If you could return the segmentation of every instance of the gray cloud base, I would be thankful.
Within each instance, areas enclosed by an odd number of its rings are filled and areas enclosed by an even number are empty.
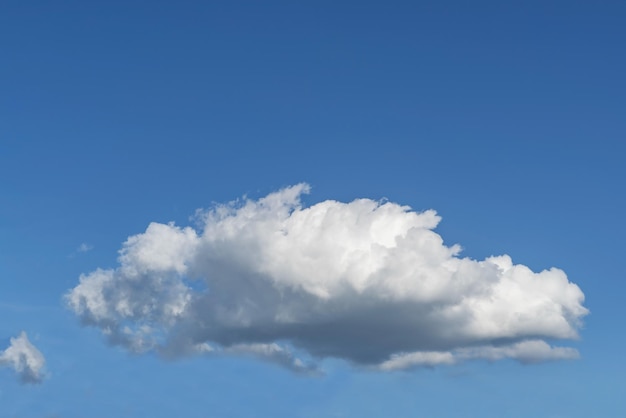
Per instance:
[[[441,237],[433,231],[440,219],[433,210],[418,213],[395,203],[361,199],[346,203],[328,200],[303,208],[299,196],[310,191],[307,184],[294,185],[261,198],[220,205],[200,214],[200,229],[152,222],[144,233],[132,236],[122,246],[117,269],[97,270],[80,277],[80,283],[66,294],[66,302],[84,324],[100,328],[110,341],[136,352],[155,350],[167,357],[195,354],[245,354],[267,359],[298,371],[310,372],[316,367],[297,358],[292,350],[308,353],[314,359],[333,357],[385,371],[451,363],[478,358],[490,360],[513,358],[525,363],[574,358],[579,354],[572,348],[550,346],[545,339],[577,339],[581,318],[587,314],[583,293],[561,270],[554,268],[537,273],[522,265],[515,265],[507,255],[477,261],[459,256],[460,246],[445,246]]]

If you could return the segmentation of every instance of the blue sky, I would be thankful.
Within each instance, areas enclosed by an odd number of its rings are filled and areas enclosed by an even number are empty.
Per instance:
[[[0,8],[0,267],[0,350],[8,349],[22,331],[46,360],[41,384],[21,383],[4,350],[0,370],[0,416],[22,418],[137,417],[479,417],[623,417],[626,413],[623,352],[624,274],[619,261],[624,252],[626,92],[625,5],[621,2],[193,2],[132,1],[84,2],[5,1]],[[130,280],[118,252],[128,237],[146,237],[149,224],[192,226],[208,247],[195,213],[247,196],[253,202],[305,181],[312,190],[301,196],[303,209],[332,200],[347,203],[359,198],[410,206],[417,213],[432,208],[443,218],[435,230],[447,246],[462,245],[460,256],[478,260],[504,254],[535,272],[557,266],[586,296],[578,340],[559,337],[559,329],[549,327],[506,341],[515,343],[539,337],[551,346],[577,349],[581,358],[525,364],[508,357],[493,362],[480,357],[398,371],[377,370],[375,362],[362,364],[348,342],[317,334],[300,340],[284,332],[276,342],[313,362],[324,373],[311,376],[280,366],[281,360],[255,355],[250,347],[228,351],[227,338],[206,340],[223,348],[223,354],[165,356],[156,348],[133,354],[126,343],[108,344],[102,322],[81,326],[96,314],[70,307],[63,297],[77,288],[80,276],[117,268],[114,285]],[[317,279],[333,299],[339,291],[308,270],[302,282],[295,282],[300,266],[272,254],[271,278],[310,296]],[[123,317],[107,311],[105,319],[136,327],[146,322],[159,329],[158,338],[175,339],[164,318]],[[479,339],[470,346],[443,340],[435,351],[464,357],[467,347],[502,346],[508,337]],[[213,292],[217,303],[226,303],[250,292],[230,269],[228,293]],[[247,248],[220,260],[232,267],[235,258],[257,255],[234,236],[232,248]],[[140,295],[114,286],[105,297],[131,298]],[[390,336],[373,332],[364,339],[374,346]],[[360,306],[364,299],[342,297],[340,305]],[[548,316],[531,310],[533,327]],[[331,227],[321,237],[336,237],[339,226]],[[204,285],[188,282],[195,298]],[[205,272],[199,266],[183,280]],[[254,238],[270,245],[268,233]],[[247,333],[240,342],[259,343]],[[452,333],[453,322],[437,329]],[[323,348],[343,355],[319,355]],[[355,206],[337,206],[349,215]],[[562,293],[559,288],[549,297],[556,301]],[[125,246],[127,255],[142,246]],[[155,242],[174,242],[155,234]],[[146,273],[144,290],[154,277]],[[188,262],[208,267],[208,260]],[[329,243],[354,245],[334,238]],[[308,232],[321,231],[304,222]],[[126,263],[136,268],[137,257]]]

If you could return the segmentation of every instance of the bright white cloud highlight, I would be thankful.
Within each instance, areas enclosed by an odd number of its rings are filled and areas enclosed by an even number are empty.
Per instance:
[[[66,295],[67,304],[85,324],[100,328],[110,341],[138,352],[152,350],[173,357],[198,353],[250,353],[293,368],[311,369],[289,349],[308,353],[313,358],[335,357],[385,370],[447,364],[474,358],[492,359],[513,358],[525,363],[577,357],[575,349],[549,346],[544,339],[576,339],[581,318],[587,314],[582,291],[559,269],[554,268],[536,273],[505,255],[480,261],[459,257],[460,246],[446,246],[434,229],[441,219],[433,210],[417,213],[406,206],[366,199],[345,203],[329,200],[304,208],[299,197],[310,190],[307,184],[295,185],[261,198],[217,206],[201,214],[200,229],[157,223],[150,224],[144,233],[132,236],[122,245],[117,269],[97,270],[80,277],[80,283]]]
[[[43,379],[43,372],[45,364],[45,360],[42,354],[29,340],[25,332],[21,332],[20,336],[10,339],[10,346],[5,350],[0,353],[0,366],[4,366],[12,368],[16,373],[19,379],[23,383],[40,383]]]

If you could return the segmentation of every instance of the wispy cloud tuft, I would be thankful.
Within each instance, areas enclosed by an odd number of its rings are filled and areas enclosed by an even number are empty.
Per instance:
[[[553,347],[542,340],[527,340],[511,344],[482,346],[455,349],[450,351],[440,352],[419,352],[396,354],[392,355],[390,359],[380,364],[379,369],[387,371],[407,369],[421,367],[430,367],[443,364],[452,364],[462,361],[473,359],[482,359],[493,361],[509,358],[525,364],[537,363],[554,360],[577,359],[579,355],[578,351],[569,347]]]
[[[30,384],[41,383],[44,377],[43,371],[45,364],[45,360],[42,354],[29,340],[25,332],[21,332],[20,336],[10,339],[10,346],[5,350],[0,353],[0,366],[4,366],[12,368],[16,373],[21,382]]]
[[[81,243],[79,247],[76,250],[76,252],[83,253],[87,252],[93,249],[94,248],[93,245],[92,245],[85,243]]]
[[[117,269],[99,269],[81,276],[78,285],[66,294],[67,303],[85,325],[99,327],[111,342],[137,352],[154,350],[168,357],[201,353],[252,354],[292,368],[300,362],[286,345],[318,359],[328,357],[341,358],[357,364],[389,370],[454,363],[479,358],[490,360],[512,358],[524,363],[577,357],[575,349],[549,346],[545,339],[576,339],[581,320],[587,313],[582,291],[558,268],[536,272],[504,255],[479,261],[459,256],[460,246],[444,246],[442,237],[434,231],[441,218],[434,211],[416,212],[397,203],[360,199],[347,203],[329,200],[304,208],[299,197],[310,190],[307,184],[298,184],[260,198],[217,206],[200,214],[201,226],[197,229],[153,222],[144,233],[132,236],[122,246]]]
[[[81,243],[72,253],[68,255],[68,259],[69,257],[71,259],[88,252],[92,250],[93,250],[94,246],[86,243]]]

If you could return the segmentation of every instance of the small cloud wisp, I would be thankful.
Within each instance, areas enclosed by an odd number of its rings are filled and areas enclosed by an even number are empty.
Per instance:
[[[5,350],[0,353],[0,366],[12,368],[17,375],[21,383],[32,384],[42,383],[44,376],[45,357],[42,354],[29,340],[26,333],[22,331],[18,337],[10,338],[10,346]]]

